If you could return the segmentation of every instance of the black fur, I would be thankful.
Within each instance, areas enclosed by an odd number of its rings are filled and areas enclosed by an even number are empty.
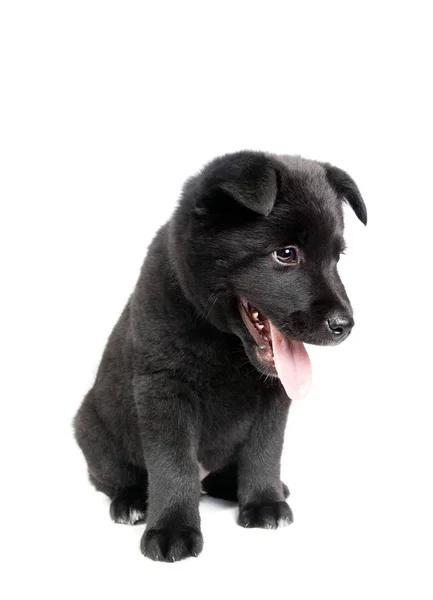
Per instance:
[[[85,398],[74,421],[77,440],[86,458],[92,483],[112,499],[111,516],[117,522],[148,522],[141,546],[143,553],[153,559],[170,561],[196,555],[202,550],[199,510],[200,489],[199,464],[212,473],[203,480],[203,487],[209,494],[240,502],[239,523],[246,527],[274,527],[292,522],[292,513],[285,500],[289,492],[280,480],[280,462],[284,432],[290,401],[276,376],[258,358],[255,343],[239,314],[238,297],[244,297],[290,338],[317,344],[336,343],[326,323],[330,316],[343,314],[352,323],[352,309],[335,267],[344,244],[341,199],[346,199],[365,224],[366,209],[355,183],[340,169],[299,158],[252,152],[242,152],[217,158],[186,183],[179,205],[170,221],[160,229],[150,247],[136,287],[108,341],[94,385]],[[302,254],[302,261],[294,268],[281,267],[271,256],[273,250],[294,244]]]

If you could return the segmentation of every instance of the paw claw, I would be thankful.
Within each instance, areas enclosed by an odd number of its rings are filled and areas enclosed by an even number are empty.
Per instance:
[[[147,514],[146,498],[139,494],[134,494],[130,492],[123,492],[113,499],[110,506],[110,516],[115,523],[134,525],[145,522]]]
[[[197,529],[191,527],[177,528],[167,528],[160,529],[152,528],[146,531],[142,538],[141,545],[141,550],[144,555],[153,560],[157,561],[174,562],[190,557],[197,557],[201,551],[203,546],[203,538],[201,532]]]
[[[253,528],[274,529],[290,525],[293,521],[293,514],[291,509],[286,502],[281,501],[265,504],[248,504],[240,509],[239,518],[239,524],[246,528]]]

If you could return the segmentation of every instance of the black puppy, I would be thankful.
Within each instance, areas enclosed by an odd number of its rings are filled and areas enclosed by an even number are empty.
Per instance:
[[[306,394],[310,379],[310,362],[303,344],[337,344],[348,336],[354,324],[351,306],[337,271],[337,262],[344,247],[342,199],[348,202],[364,225],[368,216],[356,183],[341,169],[305,159],[254,152],[240,152],[215,159],[185,184],[181,200],[170,221],[160,229],[151,245],[135,289],[107,344],[94,385],[85,398],[74,420],[76,438],[86,458],[92,483],[111,498],[111,516],[116,522],[132,524],[148,520],[141,547],[144,554],[155,560],[173,561],[199,554],[203,546],[199,512],[200,486],[211,495],[239,501],[239,523],[245,527],[275,528],[293,522],[292,512],[285,500],[289,492],[280,479],[280,460],[290,400]]]

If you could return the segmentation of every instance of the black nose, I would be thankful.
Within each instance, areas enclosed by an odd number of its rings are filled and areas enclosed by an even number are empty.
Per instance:
[[[354,320],[352,316],[345,314],[336,313],[327,318],[327,325],[330,331],[335,338],[342,338],[347,336],[350,332],[354,325]]]

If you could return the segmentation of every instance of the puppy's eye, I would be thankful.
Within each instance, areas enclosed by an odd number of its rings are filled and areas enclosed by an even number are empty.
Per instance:
[[[273,258],[281,264],[288,265],[297,264],[298,260],[298,250],[294,247],[286,247],[277,250],[273,252]]]

